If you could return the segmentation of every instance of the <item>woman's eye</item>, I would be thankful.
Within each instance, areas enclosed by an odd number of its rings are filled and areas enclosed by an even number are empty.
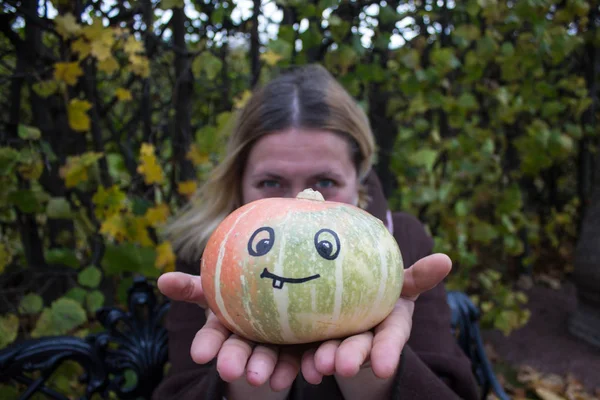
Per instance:
[[[264,180],[259,183],[259,187],[266,188],[278,188],[281,186],[279,182],[275,180]]]
[[[334,186],[335,186],[335,182],[333,180],[329,179],[321,179],[317,182],[316,186],[320,188],[330,188]]]

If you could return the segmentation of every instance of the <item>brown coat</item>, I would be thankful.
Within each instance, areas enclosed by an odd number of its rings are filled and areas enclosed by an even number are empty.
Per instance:
[[[477,399],[477,388],[471,372],[469,360],[460,349],[450,331],[450,311],[447,304],[445,286],[441,284],[421,296],[416,300],[411,336],[402,353],[401,364],[396,375],[392,399],[451,399],[456,398]],[[153,399],[158,400],[174,399],[183,400],[209,399],[222,400],[226,384],[218,376],[214,362],[206,365],[195,365],[190,356],[190,345],[195,334],[205,322],[204,312],[198,306],[179,302],[173,302],[167,320],[167,327],[169,334],[169,352],[171,367],[169,374],[155,391]],[[431,253],[433,242],[417,219],[405,213],[393,213],[394,236],[399,244],[406,267]],[[325,399],[330,400],[343,398],[333,377],[325,377],[320,385],[309,385],[300,374],[296,380],[290,393],[290,399]],[[387,205],[376,177],[369,180],[369,192],[372,197],[368,210],[375,216],[386,222]],[[178,264],[178,270],[193,274],[199,274],[199,263],[192,265]]]

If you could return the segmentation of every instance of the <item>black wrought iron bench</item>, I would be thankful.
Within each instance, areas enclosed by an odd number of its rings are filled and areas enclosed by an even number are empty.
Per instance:
[[[142,278],[137,278],[129,290],[128,311],[113,307],[100,309],[96,315],[105,330],[80,338],[68,336],[48,337],[16,343],[0,351],[0,382],[14,381],[24,387],[19,399],[29,399],[37,392],[45,394],[47,398],[65,400],[70,398],[50,387],[47,381],[54,371],[66,360],[75,361],[84,369],[81,380],[85,387],[85,394],[80,398],[89,400],[96,392],[103,398],[109,398],[109,392],[113,392],[118,399],[148,399],[157,385],[162,379],[168,357],[167,346],[167,334],[163,324],[163,318],[169,307],[169,301],[158,303],[153,286]],[[478,323],[479,311],[463,292],[448,292],[448,302],[452,311],[452,328],[461,347],[473,362],[473,371],[480,386],[483,400],[491,389],[499,399],[509,399],[497,380],[485,353]],[[132,385],[125,376],[128,371],[134,373],[137,378]]]

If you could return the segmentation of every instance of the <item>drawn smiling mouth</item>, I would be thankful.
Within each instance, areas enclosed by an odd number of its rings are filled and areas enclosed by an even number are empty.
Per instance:
[[[264,278],[271,279],[273,280],[272,284],[273,288],[280,289],[283,287],[284,283],[302,283],[319,278],[321,276],[318,274],[303,278],[289,278],[281,277],[277,275],[270,273],[266,267],[259,277]]]

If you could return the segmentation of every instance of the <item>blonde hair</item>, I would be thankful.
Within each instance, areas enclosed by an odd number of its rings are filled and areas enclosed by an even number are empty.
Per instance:
[[[247,157],[251,147],[258,139],[266,134],[291,128],[320,129],[339,133],[351,143],[352,155],[361,183],[370,170],[375,149],[375,142],[367,116],[357,103],[326,69],[318,65],[307,65],[284,73],[256,90],[237,116],[228,142],[224,159],[214,168],[205,184],[200,188],[190,201],[167,227],[166,232],[179,258],[188,262],[198,262],[211,234],[226,216],[241,205],[241,180]],[[359,196],[359,206],[366,207],[366,189],[361,185]]]

